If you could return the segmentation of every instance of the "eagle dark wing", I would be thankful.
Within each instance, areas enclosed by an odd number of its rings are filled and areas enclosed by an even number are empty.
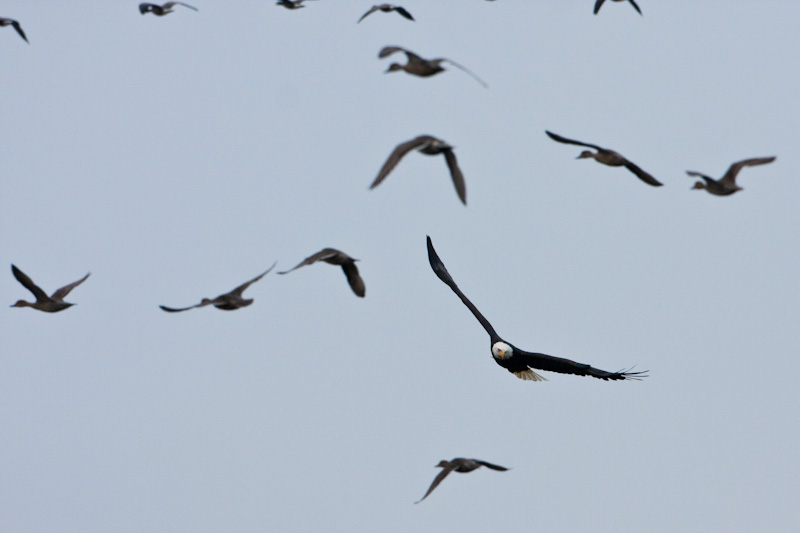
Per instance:
[[[599,11],[605,0],[597,0],[594,7],[594,14],[596,15]]]
[[[589,376],[605,380],[641,379],[646,376],[647,371],[637,372],[610,372],[594,368],[587,364],[578,363],[569,359],[557,357],[539,353],[526,352],[517,348],[514,352],[514,357],[519,358],[528,366],[537,369],[555,372],[565,374],[570,374],[582,376]]]
[[[639,7],[634,0],[629,0],[629,1],[636,11],[641,15],[642,15],[642,13]]]

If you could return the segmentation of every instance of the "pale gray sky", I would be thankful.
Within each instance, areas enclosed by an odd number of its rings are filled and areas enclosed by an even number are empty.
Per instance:
[[[0,334],[0,531],[517,531],[797,531],[800,526],[798,347],[800,341],[797,146],[800,82],[797,0],[640,0],[641,17],[626,3],[607,2],[595,17],[591,1],[404,1],[417,22],[381,12],[355,24],[372,2],[321,0],[291,12],[269,1],[198,1],[163,18],[139,15],[136,2],[7,0],[0,15],[21,21],[29,46],[9,27],[0,29],[3,71],[0,83],[2,190],[0,197]],[[494,363],[483,328],[428,266],[424,236],[429,235],[457,283],[507,340],[524,349],[566,357],[611,371],[630,367],[651,372],[642,382],[612,382],[546,373],[547,383],[522,382]],[[328,245],[358,258],[368,296],[355,298],[339,268],[320,263],[281,277],[272,272],[246,292],[256,303],[233,313],[206,308],[169,316],[158,305],[185,306],[230,290],[277,262],[282,271]],[[467,183],[468,207],[458,201],[442,159],[412,153],[372,192],[367,188],[395,145],[425,132],[453,144]],[[489,82],[487,90],[456,68],[427,80],[385,71],[391,61],[376,58],[384,45],[401,45],[425,57],[451,57]],[[10,275],[13,262],[49,292],[92,272],[67,300],[79,305],[56,315],[5,307],[31,295]],[[581,148],[552,142],[544,130],[618,150],[665,184],[652,189],[627,171],[575,159]],[[733,161],[774,154],[777,162],[741,172],[742,192],[725,199],[694,190],[686,169],[720,177]],[[418,506],[440,459],[478,457],[512,469],[452,475]]]

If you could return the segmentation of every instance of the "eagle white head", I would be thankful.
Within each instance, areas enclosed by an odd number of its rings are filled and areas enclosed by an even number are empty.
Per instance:
[[[508,344],[502,341],[497,341],[492,346],[492,353],[494,358],[500,360],[504,360],[509,358],[513,356],[513,348]]]

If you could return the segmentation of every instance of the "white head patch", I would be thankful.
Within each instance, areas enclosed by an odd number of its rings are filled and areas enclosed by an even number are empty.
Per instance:
[[[495,359],[505,360],[513,356],[513,348],[509,345],[502,341],[498,341],[492,345],[492,354]]]

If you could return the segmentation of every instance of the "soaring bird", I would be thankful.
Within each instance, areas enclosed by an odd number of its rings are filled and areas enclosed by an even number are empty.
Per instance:
[[[291,10],[296,9],[303,8],[306,6],[300,5],[306,0],[278,0],[275,5],[280,5],[286,8]]]
[[[372,8],[362,15],[358,22],[359,23],[366,17],[371,14],[377,11],[388,13],[394,11],[409,20],[414,20],[413,16],[405,9],[403,7],[385,3],[384,4],[374,5],[373,4]]]
[[[441,140],[429,135],[421,135],[413,139],[398,145],[390,155],[379,172],[377,177],[370,186],[372,190],[383,181],[406,154],[415,149],[424,154],[429,155],[443,154],[451,175],[452,180],[461,201],[466,205],[466,188],[462,172],[458,166],[456,158],[453,152],[454,147]]]
[[[482,466],[499,471],[507,471],[508,468],[493,464],[477,459],[455,458],[450,461],[442,460],[435,466],[443,468],[438,474],[423,497],[415,503],[420,503],[453,471],[461,473],[467,473],[476,470]]]
[[[27,38],[18,21],[8,18],[4,18],[0,17],[0,27],[12,26],[21,37],[24,40],[29,43]]]
[[[736,178],[741,169],[747,166],[753,166],[765,164],[773,162],[777,157],[769,157],[753,158],[740,161],[732,164],[722,178],[718,180],[697,172],[691,171],[687,171],[687,175],[702,178],[705,182],[699,181],[695,183],[692,189],[704,189],[712,194],[720,196],[726,196],[731,195],[738,191],[743,189],[736,184]]]
[[[467,68],[451,60],[444,58],[429,59],[424,59],[412,52],[397,46],[385,46],[379,53],[378,58],[384,58],[397,52],[404,52],[407,57],[407,62],[404,66],[397,63],[391,63],[386,72],[391,72],[399,70],[403,70],[410,74],[422,77],[428,77],[439,73],[446,70],[440,65],[444,62],[449,63],[465,72],[471,76],[483,86],[488,88],[488,84]]]
[[[290,270],[277,273],[282,275],[293,271],[301,267],[313,264],[318,261],[323,261],[330,264],[341,266],[343,271],[352,290],[358,297],[365,297],[365,284],[359,273],[358,269],[354,263],[359,260],[352,258],[343,252],[332,248],[326,248],[308,257]]]
[[[646,376],[647,371],[639,372],[620,371],[615,373],[594,368],[587,364],[583,364],[567,359],[543,354],[524,351],[503,340],[496,332],[489,322],[460,290],[450,275],[433,247],[429,236],[427,242],[429,261],[432,268],[437,277],[451,288],[478,320],[490,336],[491,351],[496,363],[510,371],[520,379],[534,381],[547,381],[544,377],[535,372],[532,368],[567,374],[593,377],[605,380],[639,379]]]
[[[13,264],[11,266],[14,277],[35,296],[36,301],[32,303],[26,301],[20,300],[10,307],[31,307],[38,310],[51,313],[61,311],[75,304],[65,302],[64,299],[73,289],[82,283],[89,277],[90,273],[88,273],[82,278],[55,291],[49,298],[44,291],[38,286],[24,273]]]
[[[585,150],[576,159],[589,158],[593,158],[598,162],[610,166],[623,166],[633,173],[642,181],[652,186],[661,186],[663,185],[652,176],[624,157],[620,154],[616,152],[596,145],[568,139],[546,130],[546,134],[552,139],[558,142],[588,147],[597,150],[597,153]]]
[[[198,11],[196,7],[190,5],[182,2],[173,1],[160,5],[149,3],[143,3],[139,4],[140,13],[143,14],[150,12],[157,16],[163,16],[173,12],[173,8],[178,4],[193,10]]]
[[[597,0],[594,7],[594,14],[596,15],[599,11],[605,0]],[[642,12],[634,0],[628,0],[635,10],[642,16]],[[611,1],[621,2],[626,0],[613,0]]]
[[[251,305],[254,300],[243,298],[243,292],[251,285],[259,280],[273,269],[277,263],[275,263],[266,271],[249,281],[239,286],[227,293],[220,295],[213,299],[203,298],[199,304],[183,308],[172,308],[162,305],[158,307],[167,312],[180,312],[195,308],[203,307],[208,305],[212,305],[221,310],[234,310]]]

